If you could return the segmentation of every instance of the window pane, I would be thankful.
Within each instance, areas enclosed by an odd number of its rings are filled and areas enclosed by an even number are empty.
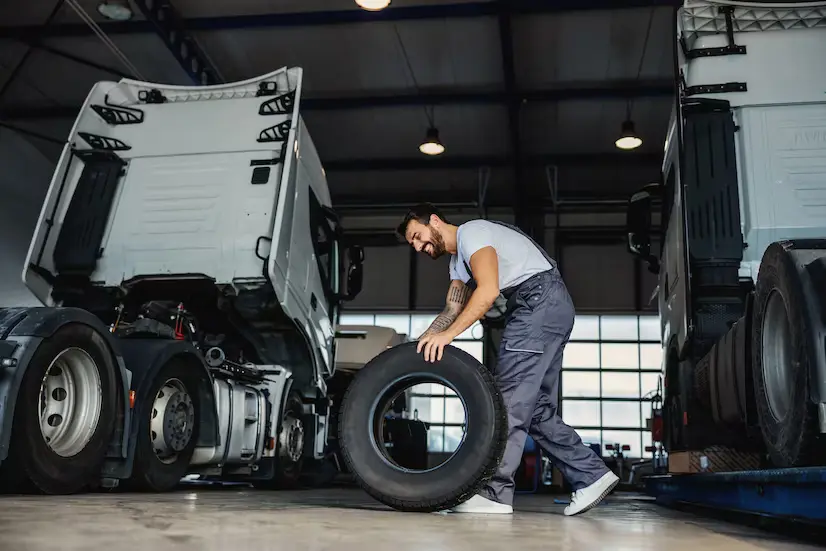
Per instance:
[[[451,392],[443,384],[437,383],[422,383],[412,387],[412,393],[417,394],[422,394],[437,395],[441,396]]]
[[[577,430],[576,432],[578,433],[582,441],[586,446],[590,446],[591,444],[595,444],[599,445],[598,455],[603,456],[603,449],[601,435],[601,431],[597,430]]]
[[[342,325],[368,325],[372,326],[375,325],[375,316],[371,314],[341,314],[339,324]]]
[[[464,438],[464,431],[462,427],[444,427],[444,452],[450,453],[454,453]]]
[[[561,377],[563,397],[599,397],[600,391],[600,381],[598,372],[591,372],[563,371]]]
[[[414,386],[410,389],[410,394],[434,394],[431,391],[431,383],[421,383],[423,384],[418,384]]]
[[[661,325],[659,316],[640,316],[640,341],[654,341],[661,342]]]
[[[600,365],[599,356],[599,345],[594,343],[574,343],[572,342],[567,344],[564,350],[563,361],[563,368],[567,367],[572,368],[599,369]]]
[[[406,314],[388,314],[384,315],[376,315],[375,326],[388,327],[393,329],[398,333],[408,335],[410,334],[410,316]]]
[[[580,426],[600,426],[599,401],[572,401],[563,399],[562,412],[563,419],[565,423],[573,427]]]
[[[602,367],[606,369],[637,369],[639,366],[639,344],[612,344],[601,344],[601,355]]]
[[[595,341],[599,340],[599,316],[591,315],[577,315],[575,318],[575,323],[569,340],[591,340]]]
[[[473,323],[470,327],[457,337],[457,339],[464,340],[471,340],[475,338],[480,338],[484,328],[481,327],[481,323],[477,321]],[[475,333],[479,335],[479,337],[474,337]]]
[[[659,344],[640,344],[640,367],[643,369],[653,369],[660,370],[662,365],[663,353],[663,347]]]
[[[660,377],[660,373],[641,373],[642,383],[642,395],[643,397],[652,393],[656,391],[658,386],[658,382]]]
[[[436,314],[417,314],[411,316],[411,324],[410,335],[411,339],[417,339],[430,325],[436,319]]]
[[[645,449],[647,447],[652,446],[652,439],[650,431],[645,431],[642,433],[643,447],[643,451],[644,457],[650,457],[652,454],[652,452],[646,452]]]
[[[466,413],[461,401],[458,397],[452,398],[444,398],[445,412],[445,423],[457,423],[466,424]]]
[[[475,358],[481,363],[483,360],[483,350],[484,346],[482,342],[478,341],[456,341],[454,340],[451,345],[466,352]]]
[[[602,407],[602,426],[617,427],[642,428],[640,402],[635,401],[633,402],[603,402]]]
[[[640,378],[638,373],[614,373],[602,372],[602,396],[614,398],[640,398]]]
[[[641,432],[637,431],[604,431],[603,436],[604,444],[611,444],[628,445],[631,449],[622,453],[627,457],[639,458],[642,457],[642,453]]]
[[[638,341],[638,318],[636,315],[630,316],[606,316],[601,316],[601,327],[600,340],[607,341],[615,340],[620,341]]]
[[[409,402],[409,410],[411,418],[420,420],[429,423],[444,423],[444,406],[445,408],[444,398],[412,397]]]
[[[433,453],[443,452],[445,441],[444,427],[433,427],[431,426],[428,431],[427,435],[428,443],[428,452]]]

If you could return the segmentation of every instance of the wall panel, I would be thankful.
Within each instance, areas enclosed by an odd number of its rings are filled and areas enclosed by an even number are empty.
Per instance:
[[[363,290],[355,300],[344,305],[348,310],[359,309],[382,310],[394,309],[399,310],[407,310],[409,305],[410,265],[409,247],[399,246],[392,247],[365,247],[364,274]]]
[[[40,304],[22,283],[21,276],[29,244],[52,174],[54,165],[35,147],[14,132],[0,127],[0,306],[35,306]]]
[[[634,258],[627,253],[623,244],[594,245],[577,244],[563,246],[562,255],[562,271],[565,282],[572,296],[577,311],[635,311]]]

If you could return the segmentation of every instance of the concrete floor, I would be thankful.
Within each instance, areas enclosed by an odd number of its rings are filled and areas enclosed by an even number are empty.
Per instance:
[[[660,508],[644,498],[616,493],[600,507],[578,517],[566,518],[552,496],[519,496],[513,518],[443,514],[405,514],[386,509],[358,490],[342,489],[295,492],[268,492],[249,490],[200,488],[196,490],[157,495],[119,494],[91,494],[61,498],[0,496],[0,551],[85,550],[109,549],[196,550],[272,549],[310,551],[344,551],[381,550],[406,551],[518,550],[637,551],[666,549],[674,551],[808,550],[816,547],[790,541],[769,533]]]

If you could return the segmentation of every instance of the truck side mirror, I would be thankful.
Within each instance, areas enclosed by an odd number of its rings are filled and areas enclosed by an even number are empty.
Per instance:
[[[347,277],[347,292],[339,295],[340,300],[345,301],[352,301],[361,292],[363,284],[363,272],[364,250],[362,246],[358,245],[353,245],[348,249],[349,263]]]
[[[659,274],[659,261],[651,252],[651,231],[652,201],[651,186],[657,186],[653,184],[644,188],[632,196],[628,205],[626,220],[627,234],[627,246],[630,253],[641,258],[648,263],[648,268],[652,273]]]

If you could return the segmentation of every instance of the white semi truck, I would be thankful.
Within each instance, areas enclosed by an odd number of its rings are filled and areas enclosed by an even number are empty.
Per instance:
[[[826,465],[826,186],[826,2],[690,1],[676,11],[674,63],[677,78],[674,111],[666,140],[661,181],[645,187],[631,199],[628,215],[630,252],[645,259],[658,277],[658,301],[662,323],[664,390],[662,438],[668,450],[697,450],[716,445],[763,454],[766,466]],[[661,233],[652,237],[652,197],[662,197]]]
[[[277,487],[295,483],[303,462],[325,457],[331,404],[326,384],[335,370],[335,328],[340,304],[360,291],[363,249],[341,247],[341,226],[332,205],[323,167],[300,113],[302,69],[284,68],[244,82],[204,87],[169,86],[131,80],[98,83],[91,90],[68,137],[42,207],[23,270],[23,281],[44,306],[35,308],[0,308],[0,490],[29,486],[47,493],[70,493],[101,485],[160,491],[172,489],[188,473]]]

